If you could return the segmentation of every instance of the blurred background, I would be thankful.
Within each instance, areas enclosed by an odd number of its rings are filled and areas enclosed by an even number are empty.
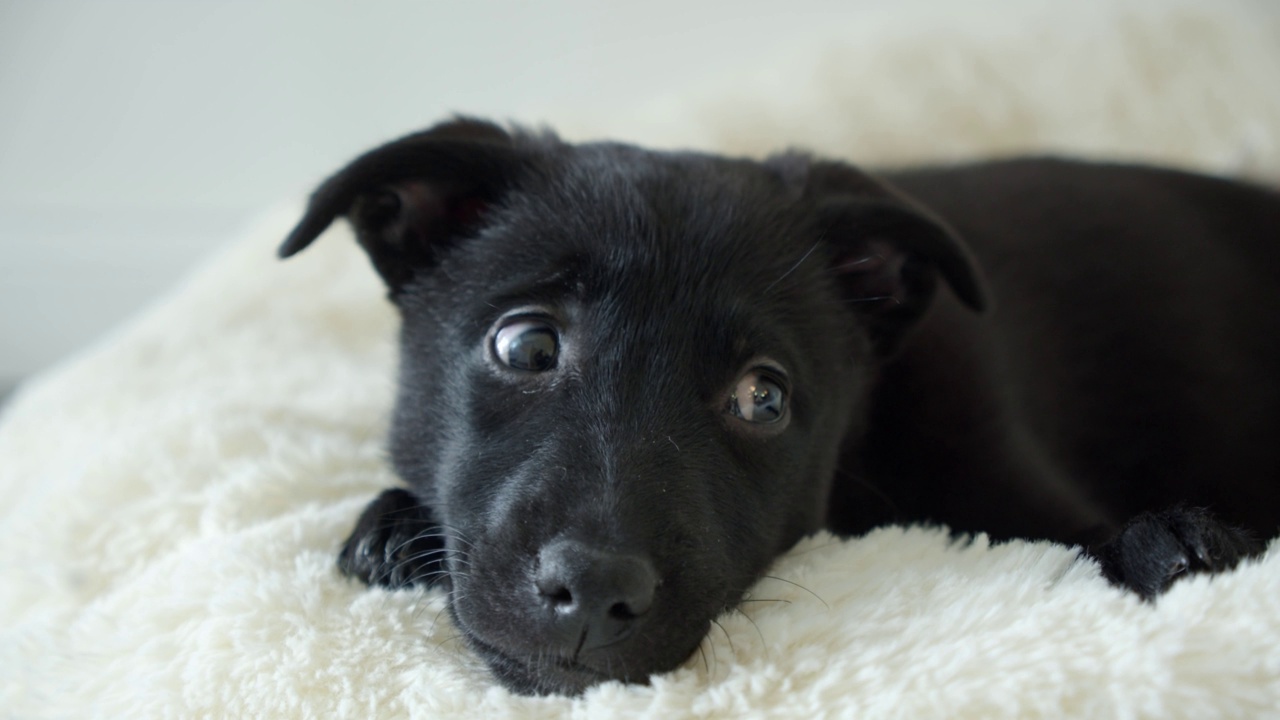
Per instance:
[[[837,153],[856,150],[863,161],[893,162],[1040,149],[1149,158],[1247,174],[1279,166],[1280,66],[1266,39],[1280,47],[1280,1],[1114,2],[874,0],[827,0],[610,3],[597,0],[356,2],[252,0],[0,0],[0,396],[15,383],[81,348],[153,299],[267,208],[301,198],[326,173],[367,147],[458,112],[553,126],[574,139],[605,136],[667,146],[689,145],[752,153],[791,144]],[[972,88],[977,81],[988,89],[980,106],[950,87]],[[1142,105],[1126,105],[1127,89],[1145,88]],[[917,111],[920,94],[929,93],[931,114]],[[910,54],[894,54],[893,36],[901,36]]]

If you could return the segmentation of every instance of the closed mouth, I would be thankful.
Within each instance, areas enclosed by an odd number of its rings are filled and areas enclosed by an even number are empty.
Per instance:
[[[699,597],[696,609],[687,607],[679,616],[683,621],[671,622],[671,616],[660,608],[649,610],[657,616],[645,625],[603,644],[597,643],[585,650],[581,641],[574,647],[555,647],[537,642],[536,628],[526,628],[516,612],[505,620],[474,614],[493,607],[491,602],[457,604],[457,596],[477,597],[476,588],[451,582],[447,584],[449,615],[467,646],[486,664],[496,679],[511,692],[530,695],[580,695],[593,686],[609,682],[648,684],[650,676],[675,670],[697,651],[711,624],[710,617],[698,623],[692,620],[702,613],[706,598]],[[712,616],[737,604],[723,601],[714,604]],[[725,595],[738,599],[744,591],[735,587]],[[471,577],[464,573],[460,576],[470,581]]]
[[[509,689],[519,693],[541,695],[557,693],[561,694],[578,695],[594,685],[613,680],[625,682],[638,682],[636,678],[612,675],[590,667],[570,658],[557,655],[513,656],[482,640],[459,623],[467,641]]]

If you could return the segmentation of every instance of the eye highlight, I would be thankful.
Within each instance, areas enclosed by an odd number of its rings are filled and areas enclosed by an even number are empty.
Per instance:
[[[552,324],[545,320],[528,317],[517,317],[506,320],[493,336],[492,345],[493,356],[502,364],[516,370],[534,372],[544,372],[556,367],[560,346],[558,332]]]
[[[768,424],[777,423],[785,417],[787,408],[786,392],[781,381],[767,368],[753,368],[745,373],[737,382],[727,403],[726,412],[748,423],[759,424]]]

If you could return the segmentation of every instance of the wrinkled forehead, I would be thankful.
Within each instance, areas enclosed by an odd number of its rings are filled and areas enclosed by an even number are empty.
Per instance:
[[[467,262],[489,279],[476,288],[477,328],[517,308],[538,305],[578,308],[586,325],[629,345],[661,344],[664,351],[684,356],[716,349],[730,362],[746,361],[736,356],[785,347],[786,326],[811,309],[815,286],[821,284],[825,259],[781,182],[752,164],[690,156],[629,155],[599,151],[538,178],[508,197],[499,220],[466,250]]]
[[[582,146],[510,198],[508,228],[529,242],[529,265],[556,268],[571,264],[585,281],[641,292],[645,288],[662,288],[667,295],[685,288],[750,293],[778,279],[809,249],[803,213],[797,213],[795,193],[760,164],[691,154],[654,153],[623,146]]]

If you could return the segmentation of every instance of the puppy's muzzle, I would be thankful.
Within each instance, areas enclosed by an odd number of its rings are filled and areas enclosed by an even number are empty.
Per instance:
[[[575,657],[582,652],[605,647],[625,639],[639,626],[652,606],[659,581],[652,562],[641,554],[606,551],[576,540],[558,539],[544,546],[539,553],[534,585],[535,600],[543,610],[540,616],[545,624],[545,636],[563,656]]]

